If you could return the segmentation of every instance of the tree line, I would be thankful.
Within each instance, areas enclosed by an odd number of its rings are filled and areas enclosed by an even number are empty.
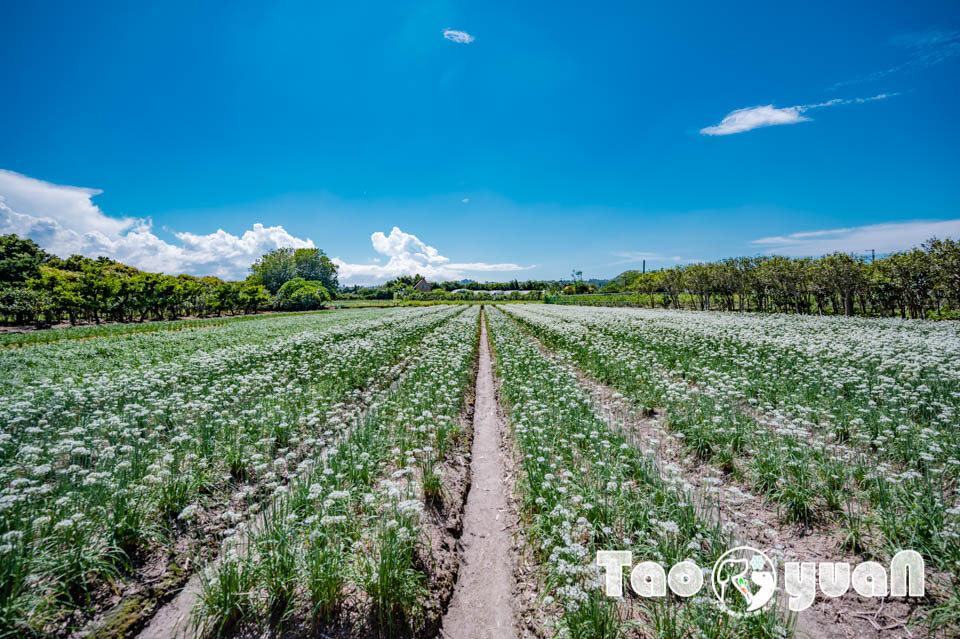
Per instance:
[[[511,290],[528,291],[559,291],[560,287],[557,281],[547,280],[530,280],[520,281],[515,279],[505,282],[445,281],[431,284],[432,289],[430,293],[433,297],[453,300],[458,299],[473,299],[474,295],[461,293],[454,294],[453,291],[463,289],[477,293]],[[342,288],[339,295],[346,299],[369,299],[388,300],[398,297],[406,299],[426,299],[427,296],[418,294],[413,287],[421,279],[425,279],[419,274],[414,275],[403,275],[376,286],[351,286]]]
[[[421,275],[401,276],[376,287],[339,287],[336,265],[319,249],[275,249],[255,260],[245,281],[226,281],[213,276],[167,275],[142,271],[105,257],[91,258],[75,255],[64,259],[47,252],[28,239],[6,234],[0,237],[0,320],[17,325],[114,321],[123,322],[257,312],[261,310],[311,310],[323,307],[335,297],[373,299],[472,299],[492,290],[544,291],[548,294],[580,294],[594,291],[603,282],[583,279],[575,271],[572,281],[534,280],[491,283],[445,281],[435,285],[431,293],[418,293],[413,288]],[[747,311],[914,317],[960,316],[960,244],[956,240],[932,238],[916,248],[868,261],[842,252],[816,258],[792,258],[780,256],[741,257],[679,266],[650,272],[626,271],[601,287],[601,293],[636,295],[636,302],[652,306]],[[451,293],[459,289],[468,289],[471,293]]]
[[[4,323],[45,325],[66,321],[72,323],[109,321],[124,322],[258,312],[262,310],[309,310],[323,307],[337,289],[337,268],[320,249],[277,249],[262,256],[252,265],[250,274],[244,281],[227,281],[211,276],[199,277],[183,274],[174,276],[142,271],[105,257],[92,258],[76,255],[64,259],[46,252],[31,240],[11,234],[0,236],[0,316]]]
[[[755,311],[770,312],[889,316],[908,318],[943,317],[945,312],[954,317],[960,310],[960,244],[956,240],[932,238],[913,250],[895,253],[870,261],[840,252],[816,258],[792,258],[780,256],[742,257],[686,265],[643,273],[634,270],[623,272],[601,290],[605,293],[628,293],[642,296],[648,305],[683,308],[685,298],[701,310]]]
[[[517,294],[507,295],[504,299],[540,299],[542,290],[559,292],[561,288],[557,281],[541,280],[532,280],[520,281],[516,279],[505,282],[446,281],[430,283],[431,288],[430,292],[420,292],[414,288],[419,281],[425,278],[418,273],[413,275],[402,275],[376,286],[348,286],[340,289],[339,296],[344,299],[387,300],[398,299],[428,301],[438,300],[457,301],[473,301],[489,299],[488,293],[492,291],[535,291],[526,295]],[[468,291],[455,293],[453,291]]]

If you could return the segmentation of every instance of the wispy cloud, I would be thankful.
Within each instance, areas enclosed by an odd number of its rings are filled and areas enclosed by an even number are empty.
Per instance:
[[[937,221],[923,220],[887,223],[844,228],[799,232],[783,236],[767,237],[753,240],[751,244],[762,249],[766,253],[793,256],[815,256],[839,251],[860,254],[867,253],[872,249],[879,253],[888,253],[912,248],[932,237],[947,237],[960,238],[960,219]]]
[[[860,104],[884,99],[898,95],[898,93],[888,94],[885,93],[866,98],[834,99],[822,103],[778,108],[771,105],[767,105],[738,109],[725,116],[718,125],[705,127],[700,130],[701,135],[720,136],[740,133],[764,127],[799,123],[812,120],[803,114],[809,110],[834,106],[852,104]]]
[[[640,263],[645,260],[652,263],[663,262],[676,263],[676,264],[697,262],[701,260],[691,258],[687,258],[680,256],[669,256],[654,252],[636,251],[617,251],[612,253],[613,256],[620,258],[618,261],[612,262],[607,266],[611,266],[635,263]]]
[[[941,63],[960,54],[960,30],[949,30],[932,28],[923,31],[900,34],[891,38],[891,44],[908,52],[905,61],[891,67],[835,83],[832,88],[836,89],[845,86],[878,81],[892,74],[930,67]]]
[[[453,42],[461,44],[468,44],[474,42],[475,37],[465,31],[449,29],[444,29],[443,34],[444,38]]]
[[[960,42],[960,30],[950,30],[930,28],[923,31],[900,34],[891,38],[891,43],[901,47],[924,52],[924,59],[938,61],[944,59],[944,55],[956,55],[958,46]]]
[[[344,284],[366,284],[383,282],[401,275],[413,275],[418,273],[431,280],[458,280],[471,273],[507,272],[533,269],[535,265],[525,266],[509,263],[493,263],[479,262],[457,263],[452,262],[435,248],[426,244],[415,235],[403,232],[400,228],[394,226],[389,235],[379,231],[371,234],[371,241],[374,251],[389,258],[386,264],[351,264],[339,258],[332,259],[339,266],[339,279]]]

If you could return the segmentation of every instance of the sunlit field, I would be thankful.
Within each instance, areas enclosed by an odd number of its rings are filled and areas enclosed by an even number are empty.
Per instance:
[[[474,473],[471,456],[478,370],[488,360],[495,381],[500,453],[495,462],[508,504],[494,521],[505,534],[498,552],[509,559],[513,616],[527,636],[622,637],[954,636],[960,624],[960,436],[960,325],[949,322],[676,311],[525,304],[488,306],[446,304],[164,323],[154,331],[87,328],[49,343],[22,343],[0,350],[0,636],[218,636],[435,637],[441,634],[460,571],[482,569],[464,565],[458,543],[472,531],[463,515]],[[707,585],[695,597],[607,597],[595,559],[598,550],[624,550],[667,567],[688,559],[708,569],[725,551],[744,544],[765,550],[777,561],[876,561],[887,566],[898,550],[915,549],[925,560],[926,593],[923,598],[865,598],[852,591],[790,615],[783,592],[759,615],[736,617],[719,610]]]

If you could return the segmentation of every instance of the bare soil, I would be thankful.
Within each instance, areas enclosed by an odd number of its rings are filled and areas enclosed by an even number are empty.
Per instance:
[[[441,635],[448,639],[506,639],[518,637],[513,611],[514,567],[511,536],[507,526],[508,511],[504,464],[500,444],[504,426],[498,410],[492,362],[484,317],[481,326],[479,367],[476,384],[476,395],[470,468],[471,481],[463,518],[463,533],[460,539],[460,564],[456,587],[441,629]]]

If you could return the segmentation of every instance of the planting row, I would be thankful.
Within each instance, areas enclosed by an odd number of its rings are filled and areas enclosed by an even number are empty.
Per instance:
[[[382,394],[340,444],[315,453],[299,464],[300,471],[248,535],[238,535],[224,543],[223,560],[208,572],[196,616],[202,629],[219,633],[241,630],[254,633],[275,626],[336,635],[339,628],[366,628],[380,636],[390,637],[407,632],[422,634],[437,625],[444,600],[450,595],[455,568],[440,569],[440,549],[452,552],[452,538],[438,544],[436,538],[451,535],[446,525],[429,525],[455,509],[443,506],[451,474],[444,469],[466,451],[460,418],[473,376],[478,334],[478,309],[471,307],[433,331],[410,360],[397,385]]]
[[[594,561],[597,550],[620,549],[660,564],[666,569],[682,560],[692,560],[701,566],[709,566],[730,547],[730,533],[714,519],[703,515],[681,482],[660,475],[653,458],[633,444],[630,434],[612,426],[599,412],[575,373],[548,358],[514,321],[501,312],[490,312],[488,325],[495,352],[502,399],[511,422],[520,468],[517,484],[527,546],[542,567],[541,603],[554,611],[552,623],[565,637],[621,637],[637,619],[657,636],[749,636],[782,637],[789,633],[786,624],[775,612],[741,619],[723,614],[706,595],[684,602],[674,598],[616,601],[600,591]],[[704,571],[704,582],[710,584],[709,569]]]
[[[844,441],[818,433],[815,422],[791,416],[772,402],[801,396],[804,384],[794,378],[791,366],[812,367],[798,362],[800,352],[816,352],[801,333],[789,342],[799,345],[784,356],[795,362],[759,382],[761,369],[774,367],[778,356],[767,339],[741,337],[746,344],[735,357],[729,340],[714,334],[716,352],[726,352],[732,364],[711,357],[703,327],[690,328],[691,347],[679,335],[660,329],[660,323],[677,322],[676,313],[653,314],[652,320],[633,311],[612,310],[586,315],[580,310],[537,307],[509,311],[526,329],[596,378],[616,388],[638,406],[664,411],[669,431],[681,439],[692,456],[715,465],[775,504],[785,521],[823,528],[841,525],[839,554],[846,550],[887,559],[903,547],[919,550],[930,564],[947,575],[939,585],[944,603],[934,609],[936,615],[945,607],[955,614],[960,566],[960,509],[956,508],[956,460],[942,458],[945,445],[956,446],[955,430],[942,423],[943,411],[917,411],[901,418],[899,432],[920,433],[911,453],[900,441],[863,446],[853,436]],[[821,389],[816,395],[837,414],[874,415],[873,422],[883,422],[880,407],[904,402],[888,388],[901,382],[890,377],[872,398]],[[917,385],[948,399],[955,384],[952,372],[937,377],[937,367],[907,368],[927,383]],[[861,369],[859,379],[874,380],[870,367]],[[751,344],[766,343],[767,361]],[[905,388],[915,383],[913,373],[903,373]],[[864,329],[860,320],[848,329],[858,336]],[[854,427],[867,428],[865,419],[853,418]],[[804,413],[804,405],[793,403],[790,411]],[[883,337],[885,325],[902,322],[879,323],[877,335]],[[929,355],[946,360],[945,354]]]
[[[0,334],[0,346],[17,347],[57,342],[63,340],[85,340],[103,337],[110,337],[159,332],[188,330],[200,328],[225,326],[232,323],[265,319],[263,315],[235,315],[182,320],[171,320],[131,323],[117,323],[94,325],[74,326],[49,330],[37,330]],[[275,317],[280,314],[274,314],[270,317]],[[288,316],[295,313],[287,313]]]
[[[898,321],[770,316],[710,315],[605,309],[576,309],[537,306],[536,315],[574,322],[590,331],[608,333],[629,350],[643,352],[672,375],[693,381],[722,381],[737,388],[744,399],[770,412],[778,412],[784,421],[815,436],[854,444],[918,471],[932,465],[960,470],[960,443],[952,435],[960,407],[960,331],[954,323],[922,323]],[[517,308],[518,315],[525,316],[527,309]]]
[[[26,399],[52,385],[66,392],[71,386],[136,383],[145,378],[154,378],[160,383],[169,383],[169,371],[177,372],[176,364],[195,366],[197,360],[227,349],[250,349],[300,333],[316,331],[353,322],[386,317],[392,311],[373,309],[366,311],[349,311],[303,315],[255,316],[233,318],[222,325],[82,340],[68,340],[0,351],[0,389],[3,397]]]
[[[101,374],[59,375],[62,362],[55,354],[45,362],[47,374],[36,372],[37,383],[22,385],[18,394],[1,398],[0,475],[5,485],[0,496],[3,585],[0,595],[0,625],[15,632],[62,630],[85,620],[124,580],[137,580],[137,570],[145,555],[175,547],[202,555],[219,532],[232,530],[250,505],[282,489],[300,460],[325,447],[326,440],[347,427],[349,418],[377,387],[390,383],[425,336],[457,313],[453,308],[382,313],[373,318],[309,316],[231,326],[226,337],[218,331],[191,332],[193,352],[188,357],[168,357],[153,366],[139,365],[157,348],[152,339],[168,344],[174,352],[183,348],[163,335],[118,339],[130,363],[129,369],[107,367]],[[196,541],[191,549],[178,542],[185,537]],[[93,348],[92,342],[62,346]]]

